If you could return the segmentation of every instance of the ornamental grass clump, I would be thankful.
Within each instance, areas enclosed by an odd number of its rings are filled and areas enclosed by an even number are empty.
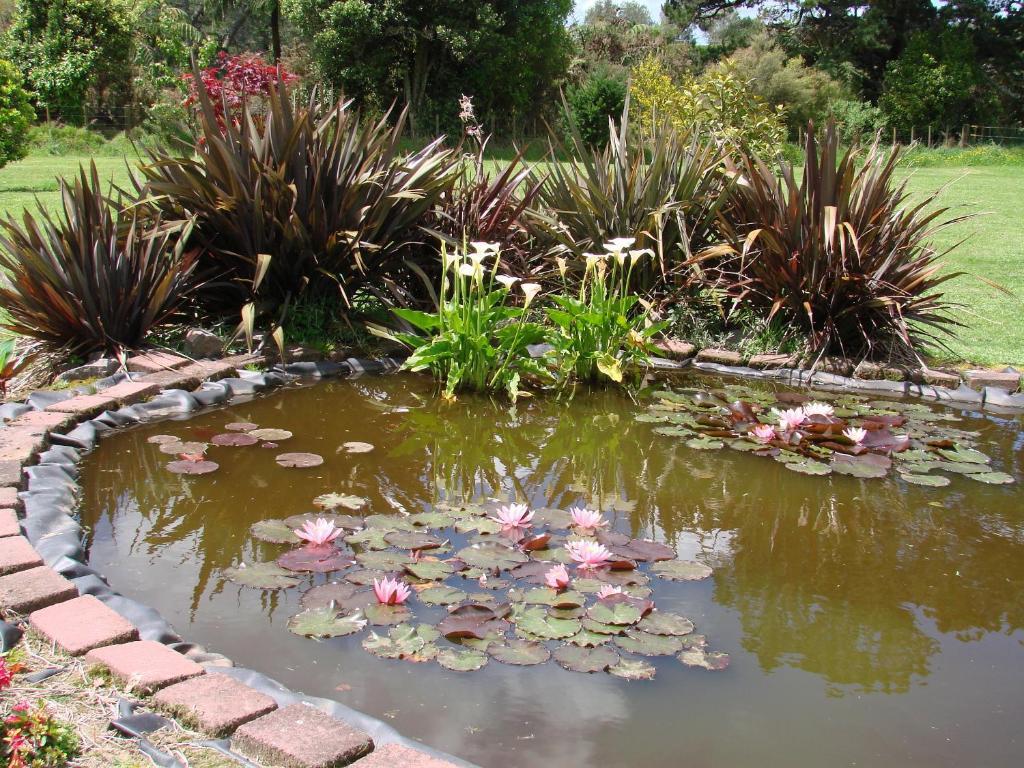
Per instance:
[[[62,204],[55,216],[41,207],[37,212],[24,211],[20,221],[10,216],[0,222],[0,303],[9,314],[0,327],[42,343],[45,348],[82,356],[95,351],[115,354],[142,346],[150,330],[171,318],[179,310],[191,283],[196,254],[185,250],[191,224],[186,220],[168,225],[157,216],[149,217],[106,194],[94,163],[89,170],[81,167],[76,179],[60,181]]]
[[[442,274],[438,309],[434,314],[405,308],[394,310],[397,317],[413,328],[415,332],[401,332],[372,327],[375,334],[403,343],[413,350],[403,367],[415,371],[428,370],[444,383],[444,397],[453,398],[458,391],[504,390],[514,400],[523,392],[524,380],[545,381],[551,377],[543,363],[531,356],[528,347],[545,339],[545,329],[528,319],[529,308],[541,287],[535,283],[521,283],[518,278],[498,273],[502,262],[498,245],[476,242],[469,253],[449,253],[446,246],[442,246]],[[523,300],[521,308],[510,304],[513,289],[517,284]]]
[[[807,133],[802,177],[798,179],[792,164],[780,162],[779,174],[755,156],[746,153],[729,167],[737,182],[721,224],[727,246],[709,249],[704,255],[705,275],[712,285],[725,290],[734,301],[764,312],[769,321],[777,317],[792,334],[806,339],[812,355],[837,354],[853,357],[913,359],[924,344],[940,344],[958,323],[948,312],[951,305],[943,298],[941,285],[961,273],[942,271],[942,253],[929,242],[938,231],[966,217],[942,220],[947,209],[934,206],[938,192],[910,201],[905,182],[894,179],[901,154],[899,147],[884,153],[876,142],[862,159],[856,146],[841,155],[835,124],[830,121],[820,144],[811,125]]]

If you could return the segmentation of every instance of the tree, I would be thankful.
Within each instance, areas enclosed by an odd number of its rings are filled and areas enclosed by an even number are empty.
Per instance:
[[[17,68],[7,60],[0,60],[0,167],[11,161],[23,158],[27,153],[27,132],[34,118],[34,114],[28,94],[23,87],[23,78]]]
[[[592,25],[620,20],[632,26],[644,25],[651,26],[655,24],[646,6],[641,3],[630,1],[618,3],[613,0],[600,0],[589,8],[584,18],[584,24]]]
[[[110,93],[129,88],[132,43],[128,7],[124,0],[18,0],[11,26],[7,35],[7,48],[11,58],[21,70],[39,105],[51,115],[57,114],[66,120],[79,123],[83,120],[87,94],[92,93],[101,109]]]

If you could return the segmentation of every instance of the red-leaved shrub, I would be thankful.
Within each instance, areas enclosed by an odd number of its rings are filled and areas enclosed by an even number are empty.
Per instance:
[[[267,64],[259,54],[230,55],[222,51],[218,54],[216,63],[198,71],[199,78],[212,103],[215,114],[222,131],[225,127],[225,119],[230,119],[233,125],[239,126],[244,102],[249,104],[250,112],[255,112],[252,101],[266,97],[279,82],[289,84],[298,80],[297,76],[286,71],[281,65]],[[195,74],[183,75],[189,86],[189,94],[185,102],[186,107],[198,107],[200,102]]]

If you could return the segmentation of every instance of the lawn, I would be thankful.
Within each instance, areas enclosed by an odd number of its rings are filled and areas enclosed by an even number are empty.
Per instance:
[[[950,345],[955,360],[989,365],[1024,364],[1024,335],[1021,331],[1021,319],[1024,313],[1024,166],[986,166],[970,168],[920,168],[907,171],[910,191],[920,193],[948,185],[939,201],[954,209],[952,213],[978,213],[978,217],[951,228],[940,235],[936,245],[947,248],[962,238],[968,240],[949,256],[949,268],[967,274],[948,283],[948,298],[964,306],[957,309],[957,316],[966,326]],[[73,172],[85,157],[56,157],[39,155],[7,166],[0,171],[0,210],[15,214],[38,198],[46,207],[60,204],[55,176]],[[101,174],[123,185],[128,177],[124,159],[98,156],[95,161]],[[995,281],[1014,293],[1009,297],[979,278]]]

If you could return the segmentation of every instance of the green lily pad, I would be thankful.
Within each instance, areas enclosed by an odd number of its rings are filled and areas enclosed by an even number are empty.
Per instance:
[[[717,450],[723,448],[725,444],[722,440],[713,439],[701,436],[703,437],[692,438],[685,441],[685,445],[691,449],[704,450]]]
[[[169,462],[166,466],[167,470],[174,474],[189,475],[202,475],[211,473],[217,470],[220,466],[216,463],[211,461],[187,459]]]
[[[282,568],[273,563],[259,562],[250,564],[243,563],[238,567],[225,569],[223,573],[226,578],[235,583],[245,586],[268,590],[288,588],[297,585],[299,581],[292,572]]]
[[[620,659],[618,663],[608,668],[608,673],[619,678],[630,680],[649,680],[654,678],[656,672],[656,668],[647,662],[642,660]]]
[[[328,493],[322,494],[313,499],[314,506],[327,510],[343,507],[347,509],[357,510],[365,506],[369,500],[359,496],[336,493]]]
[[[501,530],[501,525],[497,522],[487,517],[470,517],[456,520],[454,527],[460,533],[468,533],[472,531],[476,531],[482,534],[498,534]]]
[[[454,573],[454,569],[451,564],[445,561],[432,561],[422,560],[404,566],[405,571],[419,579],[431,581],[438,580],[443,580]]]
[[[606,645],[601,645],[591,648],[575,645],[562,645],[553,652],[553,657],[560,666],[571,671],[590,673],[602,672],[618,663],[620,658],[614,649]]]
[[[535,526],[545,525],[553,529],[567,529],[572,523],[572,519],[570,513],[561,509],[551,508],[542,508],[535,511],[533,522]]]
[[[803,474],[819,476],[830,474],[833,471],[831,466],[822,462],[809,459],[799,462],[790,462],[785,464],[786,469]]]
[[[651,568],[652,572],[662,578],[674,581],[692,581],[704,579],[712,575],[713,571],[709,566],[695,561],[679,560],[657,562]]]
[[[583,630],[597,634],[612,636],[622,634],[627,627],[623,625],[612,625],[596,621],[588,617],[584,617],[581,621]]]
[[[299,539],[295,535],[294,529],[288,526],[285,520],[279,519],[269,519],[254,523],[250,528],[250,532],[253,537],[265,542],[274,543],[288,543],[293,544],[298,543]]]
[[[385,535],[385,539],[389,545],[402,549],[411,550],[427,550],[440,548],[445,542],[437,537],[431,535],[420,531],[393,531]]]
[[[529,556],[522,552],[496,543],[492,544],[480,544],[460,549],[456,556],[468,565],[490,571],[499,570],[508,570],[529,560]]]
[[[269,428],[263,428],[248,431],[248,434],[262,441],[273,442],[277,442],[291,438],[294,435],[288,430]]]
[[[337,582],[317,586],[303,593],[300,604],[303,610],[333,606],[340,609],[343,607],[347,609],[347,604],[356,595],[364,592],[368,598],[373,594],[361,589],[356,585],[344,582]],[[371,604],[368,600],[361,607]]]
[[[413,532],[418,530],[406,517],[396,514],[376,514],[368,515],[363,518],[363,522],[367,527],[380,529],[388,533],[399,531]]]
[[[159,435],[154,435],[147,438],[147,443],[158,445],[174,443],[178,443],[181,442],[180,438],[171,435],[157,434]]]
[[[347,616],[339,615],[336,610],[329,607],[307,609],[292,617],[288,623],[288,629],[295,634],[316,638],[333,637],[349,635],[360,631],[365,627],[367,622],[358,613]]]
[[[405,554],[389,551],[369,551],[359,553],[355,556],[357,561],[365,568],[387,571],[399,571],[403,570],[405,566],[413,563],[412,558]]]
[[[978,464],[986,464],[990,462],[990,457],[983,453],[974,449],[957,447],[959,448],[953,449],[940,448],[938,452],[942,457],[952,462]]]
[[[386,542],[387,531],[379,528],[367,528],[345,537],[345,540],[349,545],[362,547],[370,550],[386,550],[390,545]]]
[[[511,617],[517,628],[535,637],[547,639],[561,639],[569,637],[580,631],[581,627],[579,620],[573,619],[561,619],[550,616],[542,607],[528,607],[516,613]]]
[[[175,442],[166,442],[159,444],[159,451],[163,453],[171,455],[186,454],[201,455],[205,453],[208,447],[208,443],[193,441],[179,441]]]
[[[467,598],[467,593],[459,589],[443,585],[437,585],[424,590],[418,594],[419,600],[425,604],[430,605],[451,605],[461,602]]]
[[[940,475],[917,474],[911,473],[900,473],[900,478],[909,483],[922,486],[941,487],[948,486],[951,482],[948,477]]]
[[[284,520],[285,524],[294,529],[302,528],[308,522],[314,522],[319,519],[323,519],[338,527],[353,531],[357,531],[363,527],[363,520],[357,516],[325,511],[323,512],[308,512],[290,516]]]
[[[596,622],[609,625],[622,626],[633,625],[640,621],[642,614],[640,608],[630,602],[612,602],[606,599],[599,601],[588,609],[587,613],[588,617]]]
[[[730,664],[730,658],[728,654],[716,652],[709,652],[699,649],[692,649],[690,650],[685,650],[678,655],[678,659],[687,666],[698,667],[713,671],[717,671],[725,669]]]
[[[319,466],[324,463],[323,457],[318,454],[299,452],[279,454],[275,459],[276,463],[280,466],[288,468],[310,468]]]
[[[694,628],[693,622],[689,619],[678,614],[665,611],[654,610],[640,621],[637,628],[645,632],[657,635],[680,636],[690,634]]]
[[[365,611],[365,615],[371,624],[378,626],[396,625],[401,624],[409,620],[412,616],[411,612],[406,605],[386,605],[378,603],[377,604],[368,606]]]
[[[612,635],[596,633],[584,628],[576,634],[566,639],[566,643],[587,647],[594,647],[608,642],[612,639]]]
[[[459,672],[466,672],[479,670],[487,664],[488,656],[479,650],[469,649],[442,648],[437,655],[437,661],[439,665],[448,670]]]
[[[350,583],[362,586],[372,586],[373,581],[382,579],[389,575],[388,572],[375,569],[359,569],[345,573],[344,580]]]
[[[408,517],[408,521],[414,525],[434,529],[442,529],[452,527],[456,520],[450,515],[440,512],[422,512],[413,514]]]
[[[500,662],[511,665],[526,666],[544,663],[550,659],[550,651],[542,643],[513,638],[505,644],[493,644],[488,647],[487,652],[490,656]]]
[[[973,480],[989,484],[1009,484],[1015,482],[1013,477],[1008,474],[1000,472],[986,472],[984,473],[970,474],[966,476]]]
[[[408,624],[402,624],[391,629],[387,637],[372,632],[362,642],[363,648],[378,657],[392,659],[407,659],[422,661],[430,660],[437,656],[438,648],[432,644],[439,636],[434,628],[423,624],[414,627]]]
[[[938,462],[937,470],[965,475],[982,474],[992,471],[988,465],[978,463],[942,461],[944,462]]]
[[[625,635],[614,638],[614,643],[624,651],[646,656],[671,655],[679,653],[682,649],[682,642],[676,637],[664,635],[656,635],[634,629],[627,630]]]
[[[367,453],[374,450],[374,445],[366,442],[354,441],[350,441],[342,444],[342,448],[346,453],[356,454]]]

